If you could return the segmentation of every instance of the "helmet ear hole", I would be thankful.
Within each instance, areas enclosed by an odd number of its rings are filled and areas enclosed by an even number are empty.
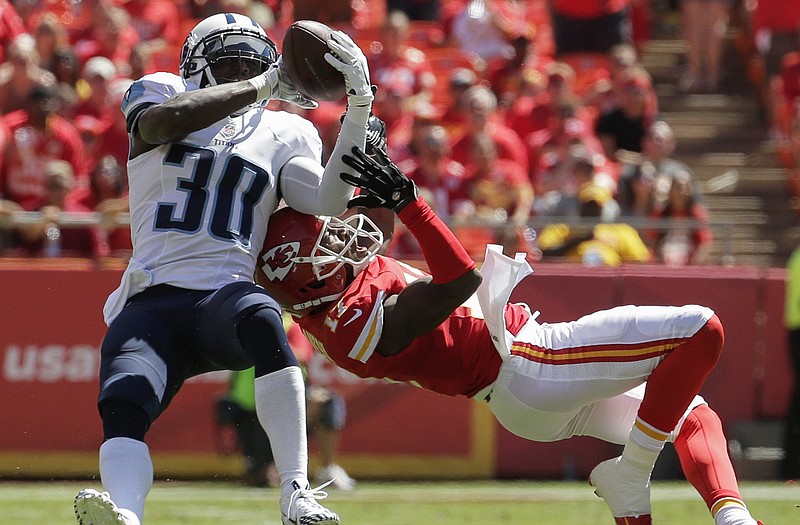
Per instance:
[[[321,289],[325,286],[326,282],[326,279],[316,281],[312,282],[308,282],[307,287],[313,290],[316,290]]]

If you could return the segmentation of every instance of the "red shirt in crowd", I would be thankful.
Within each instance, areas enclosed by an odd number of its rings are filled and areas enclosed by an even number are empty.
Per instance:
[[[523,166],[529,165],[528,154],[525,145],[517,133],[512,129],[504,125],[497,122],[490,122],[487,127],[487,131],[489,135],[495,143],[497,147],[498,158],[512,160]],[[472,138],[467,132],[459,137],[455,137],[452,144],[451,153],[451,157],[458,162],[468,167],[471,162],[471,158],[473,146]]]
[[[0,63],[4,62],[6,49],[13,40],[19,35],[27,32],[22,19],[12,5],[6,0],[0,0]]]
[[[0,132],[0,151],[2,151],[2,164],[0,168],[0,193],[26,208],[45,196],[45,165],[52,160],[63,160],[69,162],[73,169],[77,187],[87,186],[88,182],[84,146],[77,130],[70,122],[57,115],[52,115],[48,118],[47,129],[43,132],[28,124],[28,115],[23,109],[0,117],[4,125]]]
[[[133,0],[123,4],[124,9],[131,15],[131,25],[137,33],[140,41],[146,42],[158,39],[162,39],[171,46],[182,46],[185,36],[181,32],[181,18],[179,10],[174,2],[165,0],[149,0],[145,1]]]
[[[552,7],[554,12],[571,18],[582,19],[589,19],[598,18],[606,15],[620,12],[630,4],[630,0],[552,0]]]

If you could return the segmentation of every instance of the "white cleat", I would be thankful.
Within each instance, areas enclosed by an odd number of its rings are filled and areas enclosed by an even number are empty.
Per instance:
[[[651,520],[650,483],[649,479],[644,483],[635,480],[635,477],[626,477],[620,466],[620,456],[602,462],[593,469],[589,477],[589,483],[595,487],[595,493],[605,501],[615,519],[616,523],[622,523],[634,525],[649,524]]]
[[[338,515],[319,504],[317,500],[327,498],[327,493],[321,490],[327,486],[330,482],[313,489],[307,485],[303,488],[296,482],[292,482],[295,489],[291,494],[281,498],[282,521],[283,525],[340,525],[340,520]]]
[[[91,489],[83,489],[76,496],[74,502],[74,509],[77,520],[80,525],[140,525],[140,522],[133,512],[125,509],[119,509],[114,503],[107,492],[101,492]]]

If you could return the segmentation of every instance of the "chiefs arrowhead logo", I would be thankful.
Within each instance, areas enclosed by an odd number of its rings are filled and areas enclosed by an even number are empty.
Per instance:
[[[272,248],[263,254],[261,258],[263,262],[262,267],[262,271],[269,281],[283,281],[286,277],[294,265],[294,258],[300,250],[300,243],[295,241],[279,245]]]

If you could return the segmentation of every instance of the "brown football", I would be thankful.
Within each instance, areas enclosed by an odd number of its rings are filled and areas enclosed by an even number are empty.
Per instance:
[[[299,92],[309,98],[319,101],[338,101],[346,94],[346,89],[343,75],[324,60],[324,54],[330,52],[327,43],[333,30],[325,24],[310,20],[300,20],[293,23],[286,32],[282,42],[283,67]]]

